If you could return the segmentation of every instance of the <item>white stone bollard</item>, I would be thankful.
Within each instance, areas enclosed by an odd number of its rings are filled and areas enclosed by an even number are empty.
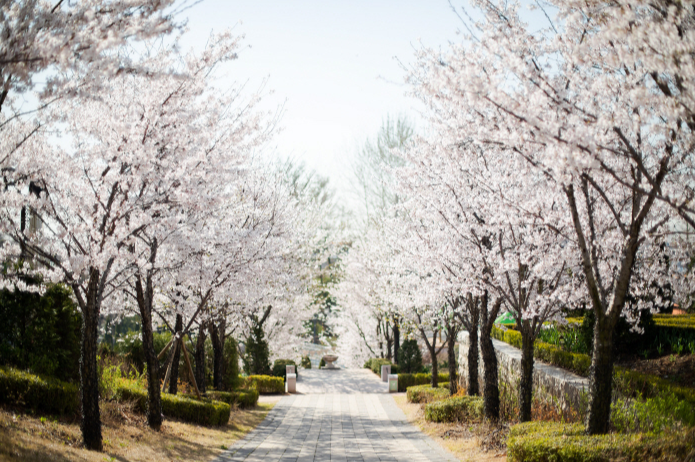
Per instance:
[[[286,365],[286,374],[294,374],[296,373],[294,365]]]
[[[391,365],[382,365],[381,368],[381,380],[384,382],[388,382],[388,377],[391,371]]]
[[[294,373],[288,373],[287,375],[286,388],[286,392],[289,393],[296,393],[296,374]]]
[[[388,374],[389,393],[397,393],[398,391],[398,375],[396,374]]]

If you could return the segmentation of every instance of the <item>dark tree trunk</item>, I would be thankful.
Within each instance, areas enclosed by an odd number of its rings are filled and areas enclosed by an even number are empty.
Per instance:
[[[387,359],[392,360],[392,340],[391,338],[387,338]]]
[[[205,330],[206,328],[204,323],[201,323],[199,327],[196,341],[195,360],[195,379],[200,392],[205,394],[206,386],[205,343],[206,335]]]
[[[594,325],[594,343],[592,355],[592,361],[589,379],[589,411],[587,415],[586,426],[587,434],[606,434],[609,430],[609,424],[612,388],[613,362],[612,352],[613,348],[612,337],[614,327],[605,316],[598,316]]]
[[[476,328],[469,330],[468,370],[468,385],[467,394],[471,396],[478,396],[480,392],[479,389],[479,353],[478,332],[477,325]]]
[[[400,345],[400,330],[399,321],[396,319],[394,322],[393,333],[394,345],[394,349],[393,362],[398,365],[398,356]]]
[[[498,420],[500,408],[498,376],[498,363],[491,337],[491,331],[501,303],[500,299],[496,302],[492,310],[488,311],[488,297],[486,292],[482,297],[481,316],[480,346],[484,365],[484,385],[483,392],[485,417],[492,420]]]
[[[178,386],[179,367],[182,342],[183,340],[176,342],[174,346],[173,361],[171,365],[171,370],[169,384],[169,393],[176,395]],[[174,336],[183,339],[182,333],[183,327],[183,319],[181,314],[177,314],[176,317]]]
[[[97,296],[99,281],[99,272],[91,268],[90,278],[82,313],[83,322],[80,367],[81,389],[81,429],[85,446],[87,449],[99,451],[103,450],[99,402],[99,382],[97,360],[98,321],[100,308]]]
[[[159,363],[154,346],[152,323],[152,314],[153,292],[152,277],[149,273],[145,280],[145,286],[143,289],[142,279],[140,275],[136,275],[136,281],[135,283],[137,300],[141,316],[143,348],[148,372],[148,392],[147,415],[148,425],[155,430],[160,430],[163,419],[161,404],[161,395],[159,375]],[[156,253],[156,240],[151,255],[151,261],[154,261]]]
[[[226,322],[223,318],[217,325],[214,321],[210,322],[210,332],[213,349],[213,386],[216,390],[221,391],[223,390],[224,366],[224,347]]]
[[[448,343],[447,341],[448,356],[449,384],[450,394],[453,395],[457,393],[458,389],[457,359],[455,352],[455,346],[457,330],[454,326],[452,321],[448,334]]]
[[[438,388],[438,366],[436,348],[435,346],[436,342],[436,331],[434,337],[431,347],[428,347],[432,358],[432,365],[431,388]]]
[[[519,419],[521,423],[531,421],[533,378],[533,369],[534,365],[533,348],[534,341],[533,328],[531,324],[527,319],[521,322],[522,344],[521,375],[519,392],[520,414]]]

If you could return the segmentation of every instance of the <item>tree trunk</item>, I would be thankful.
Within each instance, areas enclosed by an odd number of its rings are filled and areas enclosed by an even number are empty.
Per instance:
[[[498,372],[498,363],[491,337],[491,329],[502,301],[498,300],[492,310],[488,314],[488,297],[486,292],[482,298],[481,314],[482,326],[480,334],[480,345],[484,366],[484,385],[483,392],[485,417],[492,420],[498,420],[500,407],[499,395]]]
[[[477,322],[476,327],[473,329],[468,330],[469,334],[468,366],[468,385],[467,394],[471,396],[478,396],[480,392],[479,389],[479,350],[478,335]]]
[[[177,314],[176,317],[174,336],[179,338],[182,340],[176,342],[174,346],[175,347],[171,369],[169,385],[169,393],[176,395],[177,391],[181,350],[183,339],[182,331],[183,329],[183,319],[181,314]]]
[[[394,349],[393,362],[398,365],[398,356],[400,345],[400,329],[398,320],[395,320],[394,323],[393,331],[394,345]]]
[[[98,303],[97,296],[99,281],[99,272],[91,268],[89,284],[86,295],[86,299],[82,313],[83,322],[82,327],[82,337],[80,367],[81,389],[81,428],[84,444],[87,449],[99,451],[103,450],[99,402],[99,383],[97,359],[98,322],[100,307]]]
[[[217,391],[223,391],[224,364],[224,344],[225,336],[226,322],[223,318],[217,326],[214,321],[210,322],[210,332],[213,349],[213,386]]]
[[[436,351],[436,332],[435,332],[433,341],[431,347],[428,347],[430,354],[432,358],[432,367],[431,384],[432,388],[438,388],[438,365]]]
[[[609,425],[612,387],[613,363],[612,352],[613,348],[612,337],[614,327],[606,316],[597,316],[594,326],[594,344],[592,356],[592,362],[589,379],[589,399],[586,425],[587,433],[591,435],[608,433]]]
[[[527,320],[521,322],[522,344],[521,375],[519,392],[520,414],[519,418],[520,422],[526,422],[531,421],[533,378],[533,369],[534,365],[533,348],[534,341],[531,323]]]
[[[162,424],[161,395],[159,375],[159,362],[154,347],[152,323],[152,296],[153,294],[150,277],[146,282],[147,288],[147,292],[143,291],[142,283],[139,276],[137,276],[136,283],[136,290],[141,317],[142,329],[142,337],[143,347],[148,373],[148,392],[147,415],[148,425],[155,430],[159,430]]]
[[[453,395],[458,392],[458,385],[457,362],[455,351],[456,334],[456,330],[453,326],[453,321],[450,329],[449,329],[447,346],[448,352],[448,360],[449,380],[449,384],[450,394]]]
[[[199,327],[196,341],[195,360],[195,379],[200,392],[205,394],[206,384],[206,376],[205,353],[205,341],[206,337],[205,328],[205,324],[201,323]]]
[[[392,340],[391,338],[387,338],[387,359],[392,360]]]

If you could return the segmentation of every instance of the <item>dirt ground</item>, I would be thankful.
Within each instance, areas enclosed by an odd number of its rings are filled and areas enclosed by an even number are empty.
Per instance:
[[[395,401],[407,417],[408,421],[417,427],[460,460],[467,462],[506,462],[506,448],[502,445],[506,438],[506,432],[504,428],[500,429],[484,424],[434,423],[425,421],[421,405],[407,402],[405,392],[394,395]]]
[[[635,359],[628,361],[622,362],[618,365],[637,371],[648,374],[656,375],[680,385],[695,388],[695,356],[694,354],[679,356],[671,355],[658,358],[645,360]]]
[[[145,416],[133,413],[129,406],[109,402],[102,406],[102,430],[104,441],[104,452],[88,451],[81,447],[81,437],[78,419],[74,417],[69,419],[32,414],[9,407],[0,407],[0,462],[11,461],[51,461],[66,462],[71,461],[110,462],[179,461],[183,460],[198,461],[212,460],[232,444],[260,423],[279,398],[273,397],[263,398],[255,409],[233,411],[228,424],[223,427],[204,427],[166,419],[160,432],[153,431],[147,426]]]

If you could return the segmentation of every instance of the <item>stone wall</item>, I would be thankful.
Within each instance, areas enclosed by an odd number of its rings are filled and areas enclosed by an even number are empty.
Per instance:
[[[570,408],[578,410],[585,406],[586,394],[588,387],[588,380],[571,372],[546,364],[536,360],[534,364],[533,385],[535,394],[541,393],[545,395],[550,395],[555,402],[564,410]],[[521,350],[498,340],[492,339],[497,356],[499,380],[511,386],[516,390],[520,379],[521,363]],[[463,331],[459,336],[459,372],[464,384],[468,382],[468,360],[469,338],[468,332]],[[481,354],[479,361],[479,380],[481,393],[483,389],[483,362]]]

